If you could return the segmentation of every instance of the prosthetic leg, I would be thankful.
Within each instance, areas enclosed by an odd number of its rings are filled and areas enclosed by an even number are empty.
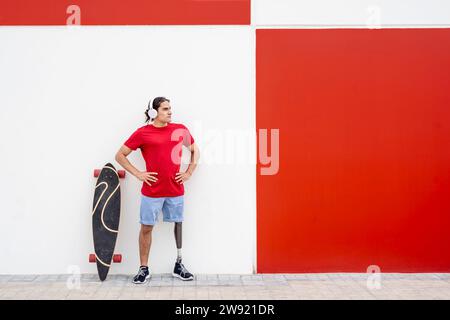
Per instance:
[[[182,243],[182,222],[176,222],[174,228],[174,233],[176,242],[177,250],[177,263],[181,263],[182,257],[181,253]]]
[[[180,222],[176,222],[174,228],[174,233],[176,241],[177,251],[177,259],[173,273],[173,276],[185,281],[186,280],[193,280],[194,278],[193,274],[190,273],[181,262],[182,258],[181,254],[182,242],[182,223]]]

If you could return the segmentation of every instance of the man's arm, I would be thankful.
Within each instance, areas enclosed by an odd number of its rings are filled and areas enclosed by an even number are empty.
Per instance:
[[[194,143],[188,147],[191,153],[191,157],[189,166],[185,172],[180,172],[176,173],[176,181],[181,184],[185,181],[187,181],[190,177],[194,171],[197,165],[200,154],[198,146]]]
[[[127,158],[127,157],[132,151],[131,149],[124,145],[123,144],[117,153],[116,152],[115,160],[127,171],[131,174],[139,179],[139,180],[144,181],[151,186],[150,182],[156,182],[157,178],[152,175],[157,175],[157,173],[155,172],[142,172],[140,171],[131,164]]]
[[[192,143],[194,144],[190,145],[189,149],[191,153],[191,158],[190,163],[186,171],[187,172],[192,175],[197,165],[199,157],[200,157],[199,149],[196,143]]]
[[[124,145],[122,145],[118,152],[116,154],[115,159],[124,169],[136,177],[139,172],[139,170],[133,166],[127,158],[127,157],[132,151],[131,149]]]

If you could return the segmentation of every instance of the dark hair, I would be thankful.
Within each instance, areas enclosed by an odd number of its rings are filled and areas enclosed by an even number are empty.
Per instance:
[[[156,110],[160,107],[161,103],[166,102],[170,102],[170,100],[164,97],[156,97],[154,100],[153,98],[152,107],[150,107],[150,101],[147,110],[145,111],[146,121],[144,122],[148,123],[150,120],[154,120],[154,117],[153,119],[149,116],[148,112],[150,109],[151,108]]]

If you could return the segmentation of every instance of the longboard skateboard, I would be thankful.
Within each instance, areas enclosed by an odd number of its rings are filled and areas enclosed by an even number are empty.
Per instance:
[[[96,262],[98,274],[101,281],[105,280],[112,262],[120,263],[123,257],[119,254],[114,255],[114,250],[118,234],[120,215],[120,185],[119,178],[125,178],[125,171],[121,170],[117,171],[111,163],[107,163],[101,170],[94,170],[94,177],[98,177],[95,187],[92,215],[92,225],[94,248],[94,254],[90,254],[89,258],[89,262]]]

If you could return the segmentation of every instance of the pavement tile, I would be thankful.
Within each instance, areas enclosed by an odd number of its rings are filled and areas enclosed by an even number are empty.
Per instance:
[[[170,272],[165,274],[153,274],[149,283],[139,286],[132,283],[133,275],[109,275],[106,281],[100,282],[96,274],[82,274],[80,278],[80,287],[68,288],[69,274],[57,275],[0,275],[0,299],[24,299],[31,300],[66,299],[70,300],[91,299],[133,300],[142,299],[155,300],[160,299],[181,300],[209,299],[213,300],[230,299],[284,300],[295,299],[303,300],[308,299],[380,299],[450,299],[450,274],[435,273],[409,274],[398,273],[380,274],[381,285],[379,289],[367,287],[368,275],[364,273],[290,274],[264,274],[252,275],[226,274],[220,275],[200,274],[192,281],[183,281],[179,279],[174,279]]]

